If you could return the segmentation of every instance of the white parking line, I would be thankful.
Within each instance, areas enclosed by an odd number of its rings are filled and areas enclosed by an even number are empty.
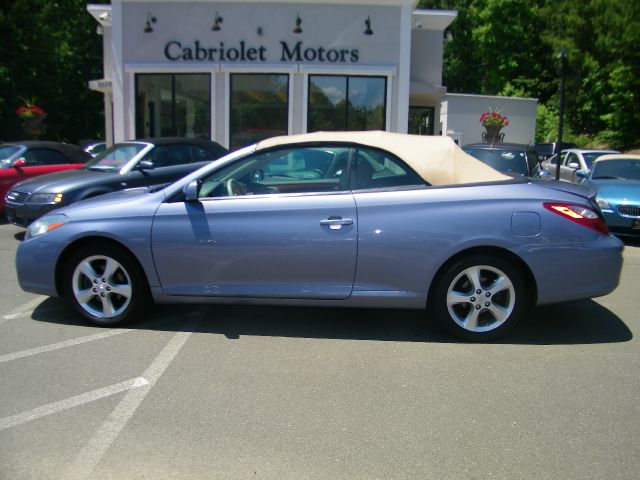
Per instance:
[[[100,333],[72,339],[52,344],[3,355],[0,356],[0,363],[6,362],[38,354],[52,351],[89,342],[102,339],[129,332],[134,331],[130,329],[112,329]]]
[[[74,462],[69,467],[64,478],[75,480],[89,478],[94,469],[111,446],[150,391],[185,344],[197,326],[198,321],[194,320],[193,325],[184,332],[176,333],[144,373],[143,376],[149,383],[141,388],[128,391],[120,402],[95,434],[81,451]]]
[[[146,386],[149,382],[143,376],[132,379],[109,386],[45,405],[22,413],[0,419],[0,431],[65,410],[126,391]]]
[[[9,320],[23,316],[31,315],[34,308],[49,297],[43,296],[37,296],[37,297],[19,306],[12,310],[9,314],[3,315],[0,319],[0,325],[5,322]]]
[[[23,311],[11,314],[4,315],[0,320],[0,324],[13,319],[25,317],[29,317],[33,314],[35,310],[29,310],[27,311]],[[41,309],[42,313],[46,312],[47,313],[53,312],[64,309],[64,305],[53,305],[55,306],[48,307]]]
[[[30,310],[37,306],[49,297],[41,295],[38,296],[31,300],[19,306],[14,309],[9,313],[10,315],[19,312]]]

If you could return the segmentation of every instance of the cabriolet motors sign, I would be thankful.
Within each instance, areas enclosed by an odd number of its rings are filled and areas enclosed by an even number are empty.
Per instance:
[[[199,39],[190,44],[184,44],[179,41],[170,41],[165,45],[164,54],[168,60],[175,61],[222,62],[265,62],[269,60],[267,47],[263,45],[250,46],[244,40],[233,46],[228,46],[223,42],[219,42],[217,47],[204,46]],[[280,48],[278,61],[285,62],[357,63],[359,59],[359,50],[346,48],[309,47],[304,45],[302,41],[298,41],[294,46],[284,41],[280,41]]]

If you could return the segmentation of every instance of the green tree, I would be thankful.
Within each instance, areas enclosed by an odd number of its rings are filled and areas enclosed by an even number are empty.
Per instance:
[[[557,118],[560,69],[557,55],[561,48],[567,51],[565,127],[566,134],[590,143],[596,142],[622,149],[640,146],[640,112],[637,107],[640,96],[640,3],[636,0],[585,0],[578,2],[567,0],[424,0],[419,3],[420,8],[455,9],[459,16],[450,27],[454,39],[446,44],[443,74],[445,84],[451,92],[478,93],[494,95],[511,93],[538,98],[542,107],[538,120],[544,125],[544,138],[548,139],[553,114]]]
[[[35,98],[37,104],[47,112],[47,131],[45,138],[74,142],[83,138],[98,138],[103,136],[103,109],[102,94],[90,91],[87,85],[88,81],[102,76],[102,38],[95,33],[97,25],[86,10],[86,0],[5,0],[0,7],[0,111],[0,138],[4,140],[19,139],[23,133],[15,110],[24,98]]]

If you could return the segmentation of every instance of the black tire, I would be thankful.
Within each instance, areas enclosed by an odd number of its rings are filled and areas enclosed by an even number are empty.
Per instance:
[[[69,258],[64,271],[64,295],[76,311],[91,323],[102,326],[110,326],[121,325],[133,319],[148,305],[150,297],[146,279],[139,265],[131,255],[122,248],[105,243],[83,246]]]
[[[496,255],[484,254],[463,257],[449,265],[436,279],[429,307],[442,326],[456,337],[469,341],[477,342],[490,341],[507,333],[522,317],[528,305],[526,285],[523,275],[511,262]]]

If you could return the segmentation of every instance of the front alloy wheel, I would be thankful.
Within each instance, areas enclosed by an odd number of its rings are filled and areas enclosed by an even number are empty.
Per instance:
[[[67,282],[67,296],[76,310],[93,323],[101,325],[112,325],[124,323],[130,319],[140,310],[144,307],[148,296],[144,278],[136,262],[124,251],[111,245],[99,245],[95,247],[85,247],[75,254],[69,261],[66,274]]]
[[[122,265],[112,258],[101,255],[85,258],[75,269],[72,280],[72,286],[73,294],[79,306],[91,315],[100,319],[110,319],[123,313],[129,305],[132,297],[132,287],[129,275]]]

